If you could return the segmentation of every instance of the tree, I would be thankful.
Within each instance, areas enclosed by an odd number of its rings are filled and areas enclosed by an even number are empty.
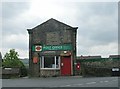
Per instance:
[[[19,60],[18,55],[19,57],[18,52],[15,51],[15,49],[10,49],[9,53],[6,53],[3,59],[3,61],[2,66],[5,67],[17,67],[21,68],[25,67],[23,63]]]

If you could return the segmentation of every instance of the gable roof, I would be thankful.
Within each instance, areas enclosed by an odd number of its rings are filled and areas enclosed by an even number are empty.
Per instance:
[[[33,30],[44,25],[46,25],[50,24],[55,25],[54,23],[60,24],[61,25],[69,29],[66,30],[73,29],[77,29],[79,27],[73,27],[64,23],[52,18],[48,20],[37,26],[31,29],[27,29],[28,31]]]

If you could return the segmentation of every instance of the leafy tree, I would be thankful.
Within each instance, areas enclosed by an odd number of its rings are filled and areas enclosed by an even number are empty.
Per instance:
[[[5,67],[9,67],[13,68],[16,67],[20,68],[20,72],[21,70],[20,75],[22,76],[26,76],[27,74],[27,70],[22,61],[19,60],[18,55],[19,57],[18,52],[15,51],[15,49],[11,49],[8,53],[6,53],[3,59],[2,66]]]
[[[23,63],[19,60],[18,55],[19,57],[18,52],[15,51],[15,49],[10,49],[9,53],[6,53],[3,59],[3,61],[2,66],[5,67],[18,67],[22,68],[25,67]]]

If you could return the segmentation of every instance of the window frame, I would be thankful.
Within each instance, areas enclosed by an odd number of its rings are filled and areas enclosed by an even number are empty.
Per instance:
[[[54,57],[55,68],[50,67],[52,68],[45,68],[44,64],[45,66],[44,61],[45,63],[44,59],[45,61],[45,56],[41,56],[40,59],[41,60],[40,63],[40,69],[50,69],[48,70],[52,69],[60,69],[60,56],[52,56]],[[58,61],[58,68],[55,66],[57,66],[56,62],[57,64],[57,59]],[[58,59],[56,58],[58,57]]]

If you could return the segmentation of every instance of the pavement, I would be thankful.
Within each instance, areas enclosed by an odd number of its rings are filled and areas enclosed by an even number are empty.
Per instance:
[[[66,77],[55,77],[39,78],[30,78],[26,77],[17,79],[2,79],[2,87],[118,87],[119,83],[118,85],[119,82],[117,81],[119,80],[118,77],[90,77],[74,76],[66,76],[68,77],[64,76]]]

